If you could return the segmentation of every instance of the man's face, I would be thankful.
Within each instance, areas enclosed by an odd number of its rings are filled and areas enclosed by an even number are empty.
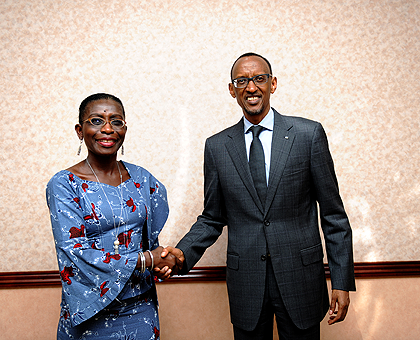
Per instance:
[[[253,81],[249,81],[248,85],[244,88],[236,88],[231,82],[229,85],[229,90],[232,97],[237,99],[237,103],[241,107],[246,118],[252,123],[257,124],[266,116],[270,109],[270,95],[275,92],[277,85],[277,81],[276,77],[270,77],[267,83],[258,86],[257,87]],[[240,77],[252,78],[251,77],[262,74],[269,74],[270,72],[268,65],[262,58],[255,56],[250,56],[239,59],[234,66],[232,73],[233,80]]]

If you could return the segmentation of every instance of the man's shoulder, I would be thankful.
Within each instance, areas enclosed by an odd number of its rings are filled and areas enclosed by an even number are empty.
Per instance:
[[[280,114],[279,113],[275,111],[276,116],[275,119],[277,125],[280,125],[284,127],[288,130],[292,128],[293,128],[294,131],[308,131],[308,130],[312,131],[317,128],[317,127],[322,126],[320,122],[310,119],[298,116],[291,116]]]
[[[243,131],[243,124],[242,120],[237,123],[231,126],[226,128],[223,130],[218,132],[211,136],[207,138],[207,140],[212,141],[216,141],[221,139],[225,139],[226,137],[231,136],[236,133]]]
[[[316,125],[320,123],[316,121],[311,119],[299,116],[295,116],[282,114],[275,110],[274,109],[275,117],[276,117],[286,122],[295,123],[293,124],[310,125]]]

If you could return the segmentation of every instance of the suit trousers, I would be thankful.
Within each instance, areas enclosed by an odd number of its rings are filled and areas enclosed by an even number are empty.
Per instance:
[[[253,331],[245,331],[237,327],[233,326],[234,330],[234,336],[235,340],[273,340],[273,325],[274,315],[276,318],[279,340],[287,340],[291,339],[296,340],[320,340],[320,323],[314,326],[303,330],[298,328],[293,322],[288,314],[280,294],[277,283],[275,278],[270,256],[267,256],[267,265],[265,289],[263,304],[260,318],[256,327]]]

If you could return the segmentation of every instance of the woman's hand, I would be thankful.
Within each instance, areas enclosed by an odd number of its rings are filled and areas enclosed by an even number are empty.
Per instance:
[[[180,249],[169,246],[162,250],[161,254],[160,254],[163,264],[166,259],[170,261],[175,260],[175,264],[171,268],[168,266],[161,266],[155,265],[154,272],[159,278],[161,276],[167,278],[171,276],[171,275],[175,275],[182,269],[185,258],[183,253]]]
[[[154,272],[157,277],[162,280],[169,278],[172,274],[177,272],[176,261],[176,257],[173,255],[162,257],[161,255],[164,248],[160,246],[155,249],[152,252],[153,257],[154,261]],[[149,266],[151,266],[151,262],[150,260]]]

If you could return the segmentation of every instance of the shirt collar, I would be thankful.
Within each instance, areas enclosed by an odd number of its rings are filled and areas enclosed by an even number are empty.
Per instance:
[[[268,113],[264,118],[258,125],[262,126],[266,129],[272,131],[273,131],[274,125],[274,113],[272,108],[271,107]],[[245,134],[249,132],[250,127],[254,125],[245,118],[245,115],[244,117],[244,132]]]

